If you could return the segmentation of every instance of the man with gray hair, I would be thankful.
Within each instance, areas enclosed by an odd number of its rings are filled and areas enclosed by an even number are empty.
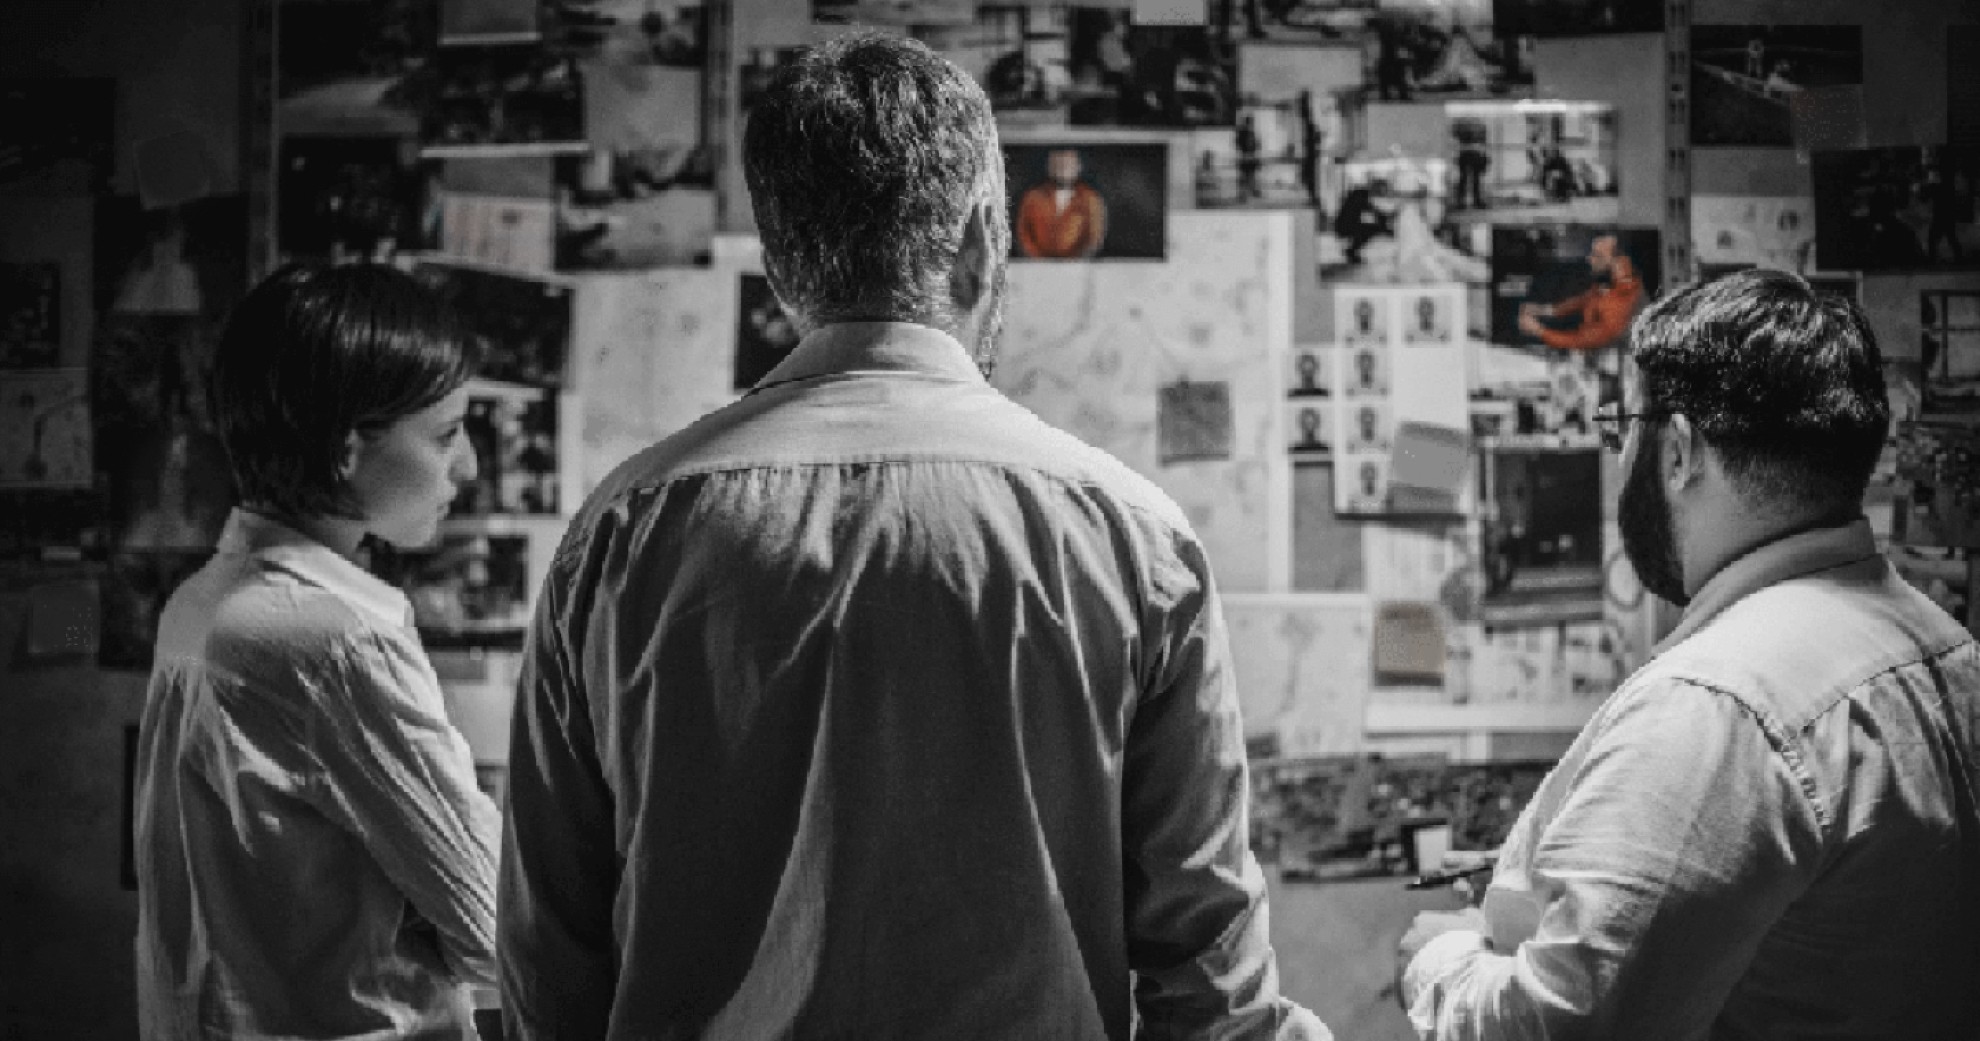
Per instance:
[[[1178,508],[1149,482],[1006,399],[987,383],[999,329],[1009,237],[1000,152],[988,101],[963,72],[913,41],[854,35],[806,52],[777,76],[749,119],[743,154],[770,283],[805,334],[790,356],[741,399],[649,449],[608,477],[574,520],[543,588],[516,705],[498,932],[505,1015],[519,1037],[1128,1039],[1147,1038],[1327,1039],[1317,1019],[1279,995],[1261,873],[1247,846],[1245,755],[1226,633],[1203,551]]]

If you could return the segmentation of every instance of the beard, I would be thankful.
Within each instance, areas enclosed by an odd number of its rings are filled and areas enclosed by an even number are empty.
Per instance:
[[[1685,589],[1668,499],[1657,473],[1658,446],[1654,439],[1646,436],[1625,479],[1618,505],[1619,523],[1625,556],[1648,591],[1679,607],[1688,605],[1690,598]]]
[[[989,379],[994,371],[1002,332],[1007,288],[1008,263],[1000,263],[993,278],[989,305],[978,327],[975,343],[971,345],[973,358],[979,370],[985,378]]]

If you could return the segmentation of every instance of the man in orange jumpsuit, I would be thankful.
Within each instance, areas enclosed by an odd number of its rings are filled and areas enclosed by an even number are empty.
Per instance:
[[[1598,235],[1591,243],[1587,260],[1598,281],[1591,289],[1551,305],[1528,303],[1522,305],[1518,329],[1550,347],[1566,350],[1599,350],[1619,341],[1645,296],[1645,287],[1627,254],[1622,252],[1615,234]],[[1541,317],[1563,318],[1577,316],[1580,322],[1564,329],[1541,324]]]
[[[1107,209],[1105,200],[1095,189],[1080,180],[1081,162],[1077,149],[1054,149],[1047,157],[1048,180],[1029,188],[1020,199],[1016,224],[1017,240],[1023,256],[1039,259],[1085,259],[1094,256],[1102,246],[1106,232]]]

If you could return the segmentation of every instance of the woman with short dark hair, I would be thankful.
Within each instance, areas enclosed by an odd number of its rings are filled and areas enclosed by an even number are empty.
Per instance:
[[[218,348],[212,386],[215,411],[244,505],[230,517],[215,557],[173,595],[163,614],[140,733],[135,815],[140,920],[136,948],[141,1037],[473,1038],[468,984],[492,982],[496,806],[476,788],[470,750],[445,715],[440,686],[414,632],[407,599],[360,566],[366,537],[409,548],[432,542],[458,487],[475,476],[475,459],[461,431],[472,352],[466,329],[431,292],[400,270],[365,266],[284,268],[251,291],[232,316]]]

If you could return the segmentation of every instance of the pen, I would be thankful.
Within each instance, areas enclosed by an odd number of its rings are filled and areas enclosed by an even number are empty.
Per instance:
[[[1462,879],[1490,871],[1494,865],[1490,862],[1461,869],[1421,875],[1406,883],[1406,888],[1412,890],[1432,888],[1451,884]]]

